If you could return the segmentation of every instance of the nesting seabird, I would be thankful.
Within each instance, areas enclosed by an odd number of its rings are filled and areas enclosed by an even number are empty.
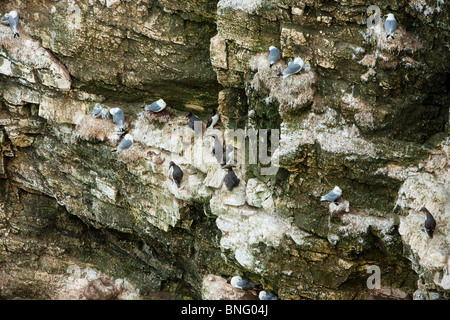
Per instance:
[[[269,56],[268,58],[270,67],[272,67],[280,58],[280,50],[274,46],[270,46],[269,49]]]
[[[233,170],[232,166],[226,166],[228,167],[223,168],[228,170],[228,173],[226,174],[224,179],[225,183],[226,186],[229,191],[232,191],[234,187],[235,187],[239,184],[240,180],[237,176]]]
[[[124,138],[122,140],[116,150],[115,148],[112,152],[118,152],[118,153],[123,150],[128,149],[133,145],[133,136],[130,134],[126,134]]]
[[[102,111],[102,107],[100,103],[96,103],[94,107],[92,112],[92,116],[95,118],[97,118],[101,116]]]
[[[259,292],[259,296],[258,294],[260,300],[279,300],[279,299],[275,294],[271,292],[267,292],[263,290]]]
[[[188,119],[188,125],[195,133],[195,124],[196,122],[200,122],[201,124],[201,120],[195,115],[194,115],[190,112],[188,112],[186,116]]]
[[[424,207],[422,207],[419,211],[426,213],[426,219],[424,224],[426,233],[427,233],[430,238],[433,238],[434,231],[436,227],[436,222],[434,218],[428,210]]]
[[[247,279],[243,278],[240,276],[235,276],[231,278],[230,284],[235,288],[236,288],[244,290],[256,289],[258,287],[253,283],[251,282]]]
[[[165,109],[166,107],[166,103],[163,99],[159,99],[151,104],[143,107],[145,110],[155,112],[153,113],[158,113]]]
[[[113,121],[116,125],[119,130],[123,132],[125,129],[125,122],[124,115],[123,111],[119,108],[112,108],[110,111],[110,113],[113,117]]]
[[[172,179],[176,184],[179,189],[183,176],[183,172],[179,166],[177,165],[172,161],[169,164],[169,170],[172,169],[172,171],[171,176],[172,174]]]
[[[392,37],[390,38],[394,39],[393,35],[397,27],[397,22],[393,14],[391,13],[389,13],[385,21],[384,27],[387,34],[387,38]]]
[[[4,15],[1,20],[2,23],[10,26],[11,30],[12,30],[14,35],[13,37],[20,37],[18,30],[19,18],[17,11],[12,11]]]
[[[296,57],[293,62],[289,63],[289,64],[285,70],[281,73],[277,75],[279,76],[283,76],[283,79],[293,74],[295,74],[301,71],[304,66],[304,62],[300,57]]]
[[[208,121],[206,127],[212,129],[213,129],[215,124],[217,123],[219,119],[219,115],[215,109],[213,108],[211,108],[210,115],[208,119]]]
[[[342,194],[342,190],[337,186],[335,186],[335,188],[325,195],[321,197],[321,201],[336,201]]]
[[[110,117],[110,113],[108,109],[109,108],[102,108],[101,113],[102,119],[104,120],[108,120]]]

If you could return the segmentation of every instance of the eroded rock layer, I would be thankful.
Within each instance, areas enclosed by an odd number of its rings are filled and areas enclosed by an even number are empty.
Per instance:
[[[83,299],[257,299],[257,292],[243,292],[230,286],[228,280],[238,272],[282,299],[365,299],[372,296],[425,299],[448,298],[450,287],[450,176],[449,100],[446,85],[448,74],[448,4],[441,1],[397,1],[379,6],[383,14],[394,13],[399,24],[394,40],[387,40],[382,23],[368,29],[366,8],[372,3],[361,1],[344,1],[194,0],[84,1],[65,0],[61,1],[0,1],[1,14],[16,9],[20,14],[19,38],[13,38],[9,27],[0,24],[0,298]],[[267,129],[272,146],[267,159],[277,169],[270,174],[263,174],[270,164],[250,161],[251,136],[243,140],[229,138],[236,128],[246,133]],[[216,134],[221,143],[235,147],[239,185],[230,192],[223,183],[226,173],[211,152],[215,141],[209,135]],[[113,122],[90,115],[96,102],[107,108],[120,107],[125,111],[126,131],[135,138],[132,148],[113,154],[121,138]],[[214,129],[203,126],[200,136],[187,128],[186,110],[194,112],[206,123],[210,107],[217,108],[221,117]],[[298,55],[309,67],[286,79],[276,76]],[[438,223],[432,240],[423,230],[425,215],[417,210],[426,205]],[[168,103],[163,115],[155,115],[140,108],[162,97]],[[184,173],[179,189],[167,173],[172,160],[181,167]],[[338,185],[344,192],[336,202],[322,202],[319,198]],[[281,50],[283,58],[270,68],[267,49],[273,44]],[[367,282],[372,265],[381,269],[380,286],[372,287]]]

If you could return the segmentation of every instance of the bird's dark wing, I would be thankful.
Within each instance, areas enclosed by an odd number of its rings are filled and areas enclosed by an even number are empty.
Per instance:
[[[201,124],[201,120],[196,116],[194,114],[190,119],[189,118],[188,125],[194,132],[195,130],[195,122],[200,122]],[[200,123],[200,127],[201,129],[201,125]],[[196,132],[195,132],[196,134],[198,133]]]
[[[177,179],[181,180],[183,176],[183,172],[179,166],[178,165],[174,165],[173,175],[175,179]]]
[[[233,171],[233,176],[232,176],[234,184],[237,185],[239,184],[240,180],[234,172]]]
[[[177,185],[178,189],[179,188],[183,177],[183,172],[179,166],[178,165],[174,165],[173,167],[173,171],[172,175],[173,179]]]
[[[425,228],[432,229],[434,229],[436,226],[436,222],[434,218],[431,214],[431,212],[430,214],[428,211],[427,216],[425,223]]]
[[[228,190],[232,190],[232,189],[234,186],[233,180],[232,176],[228,173],[225,177],[224,179],[225,183],[226,186]]]

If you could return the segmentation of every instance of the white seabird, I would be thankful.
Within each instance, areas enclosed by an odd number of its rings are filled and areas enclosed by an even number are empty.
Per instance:
[[[1,20],[2,23],[10,26],[10,27],[14,34],[14,39],[17,35],[17,37],[20,37],[18,30],[19,18],[17,11],[12,11],[4,15]]]
[[[226,167],[227,166],[233,166],[234,160],[234,151],[235,149],[233,145],[229,144],[226,146],[226,150],[223,155],[223,163],[222,168]]]
[[[232,287],[238,288],[243,290],[256,289],[256,285],[248,280],[244,278],[244,279],[240,276],[235,276],[231,279],[230,283]]]
[[[260,291],[258,295],[260,300],[279,300],[279,299],[276,295],[271,292],[267,292],[263,290],[261,291]]]
[[[393,14],[391,13],[389,13],[386,19],[384,26],[387,34],[387,38],[392,37],[390,38],[394,39],[393,35],[397,27],[397,22]]]
[[[100,116],[102,112],[102,107],[100,103],[96,103],[94,107],[92,112],[92,116],[95,118],[101,117]]]
[[[119,108],[112,108],[110,111],[110,113],[113,117],[113,121],[116,125],[119,130],[123,132],[125,129],[125,122],[124,115],[123,111]]]
[[[143,108],[148,111],[151,111],[155,113],[158,113],[165,109],[167,104],[166,103],[163,99],[159,99],[151,104],[144,107]]]
[[[280,74],[277,76],[283,76],[283,79],[293,74],[295,74],[301,71],[304,66],[304,62],[300,57],[296,57],[293,62],[289,63],[289,64],[285,70]]]
[[[274,46],[270,46],[269,49],[269,56],[268,58],[270,67],[272,67],[280,58],[280,50]]]
[[[110,117],[110,113],[108,109],[109,108],[102,108],[101,113],[102,119],[104,120],[108,120]]]
[[[128,149],[133,145],[133,136],[130,134],[126,134],[123,140],[122,140],[116,150],[115,148],[112,152],[118,152],[118,153],[123,150]]]
[[[334,201],[338,199],[342,194],[342,190],[337,186],[335,186],[335,188],[325,195],[321,197],[321,201]]]

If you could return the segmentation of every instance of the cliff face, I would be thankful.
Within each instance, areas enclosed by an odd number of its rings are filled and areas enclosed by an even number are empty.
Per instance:
[[[394,40],[387,40],[382,23],[371,29],[366,26],[368,2],[194,0],[190,1],[62,1],[54,2],[0,1],[2,13],[17,10],[20,16],[19,37],[14,39],[8,26],[0,25],[0,267],[0,298],[95,299],[223,298],[227,294],[214,292],[222,281],[238,272],[278,294],[281,299],[363,299],[372,294],[402,298],[410,296],[429,299],[448,296],[450,288],[450,234],[448,96],[446,86],[448,70],[448,4],[438,1],[395,1],[380,5],[383,15],[393,11],[399,23]],[[272,149],[270,161],[277,166],[276,174],[262,175],[265,164],[240,163],[235,171],[242,182],[231,192],[223,184],[225,173],[211,153],[212,139],[206,136],[214,132],[239,151],[249,146],[221,135],[237,128],[278,129],[279,147]],[[134,136],[133,147],[118,154],[110,152],[119,143],[112,120],[93,119],[90,112],[95,103],[124,109],[128,132]],[[217,107],[222,117],[216,129],[203,129],[202,138],[191,133],[184,115],[189,109],[206,121],[210,106]],[[310,65],[310,69],[285,79],[276,76],[297,55]],[[157,118],[139,108],[161,97],[168,103],[169,116]],[[432,240],[422,230],[425,216],[417,210],[426,205],[438,223]],[[180,189],[176,187],[166,172],[172,160],[185,171]],[[366,282],[371,264],[381,269],[381,288],[370,290]],[[337,204],[321,202],[320,197],[338,184],[344,193]],[[266,55],[271,44],[281,49],[282,59],[270,69]]]

